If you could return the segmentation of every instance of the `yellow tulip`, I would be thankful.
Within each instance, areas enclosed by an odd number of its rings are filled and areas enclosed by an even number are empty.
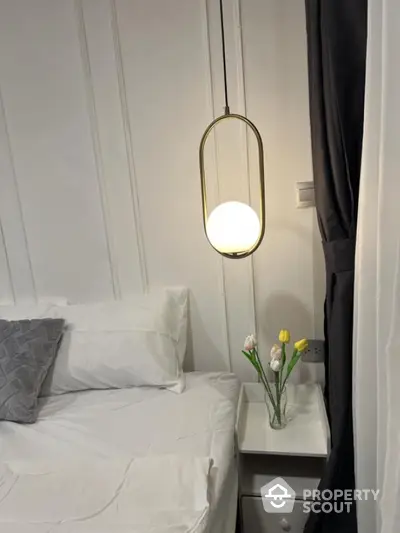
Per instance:
[[[281,330],[279,334],[279,341],[282,343],[289,343],[290,341],[290,332],[287,330]]]
[[[294,344],[295,349],[299,352],[301,352],[305,351],[308,347],[308,343],[307,339],[303,339],[298,341]]]

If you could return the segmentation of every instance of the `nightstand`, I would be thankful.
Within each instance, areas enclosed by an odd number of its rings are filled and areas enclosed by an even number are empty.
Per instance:
[[[239,506],[241,533],[280,533],[285,530],[294,533],[301,533],[308,516],[303,509],[303,491],[317,489],[328,454],[330,435],[321,389],[317,384],[301,385],[288,385],[288,401],[287,412],[290,420],[286,428],[279,430],[270,429],[267,409],[264,399],[264,387],[258,383],[243,383],[240,392],[236,425],[236,433],[239,468]],[[293,510],[290,514],[278,512],[269,513],[264,510],[261,489],[278,477],[283,479],[292,489],[294,496]]]

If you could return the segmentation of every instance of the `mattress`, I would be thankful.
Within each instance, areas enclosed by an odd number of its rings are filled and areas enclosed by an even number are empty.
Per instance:
[[[159,531],[158,523],[154,519],[140,528],[130,528],[132,501],[147,501],[155,495],[156,501],[150,505],[156,515],[160,500],[164,501],[162,512],[158,517],[168,531],[174,531],[173,524],[177,525],[176,511],[183,523],[174,529],[179,532],[194,530],[218,533],[231,529],[235,519],[237,481],[234,454],[234,425],[239,386],[237,380],[231,373],[191,373],[186,375],[186,391],[179,395],[170,391],[147,387],[117,390],[88,391],[44,398],[40,402],[41,411],[35,425],[19,425],[6,422],[0,422],[0,532],[34,533],[103,531],[102,520],[120,519],[112,531]],[[46,516],[42,516],[33,503],[43,484],[47,489]],[[89,521],[87,511],[79,518],[78,508],[86,497],[94,509]],[[164,515],[168,497],[176,503],[175,515]],[[186,514],[185,501],[197,503]],[[179,485],[186,482],[185,495],[179,493]],[[26,509],[26,527],[21,527],[24,515]],[[111,497],[102,493],[105,484]],[[123,477],[125,496],[120,481]],[[123,497],[127,502],[123,511]]]

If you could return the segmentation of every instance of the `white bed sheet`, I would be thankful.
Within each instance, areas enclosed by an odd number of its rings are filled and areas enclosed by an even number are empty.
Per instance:
[[[48,462],[65,466],[98,460],[130,462],[133,458],[148,458],[144,468],[155,469],[153,460],[165,456],[184,458],[188,461],[182,469],[190,467],[196,472],[200,467],[198,461],[209,458],[212,462],[208,484],[208,499],[210,503],[210,512],[207,521],[207,531],[214,533],[232,530],[236,500],[236,472],[234,456],[234,425],[239,386],[233,374],[215,373],[192,373],[186,375],[186,390],[181,396],[166,390],[151,388],[136,388],[119,390],[91,391],[70,394],[42,399],[38,423],[26,426],[4,422],[0,423],[0,465],[23,463],[33,465]]]

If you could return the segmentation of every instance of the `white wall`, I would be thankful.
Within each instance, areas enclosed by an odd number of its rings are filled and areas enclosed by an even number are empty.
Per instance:
[[[295,181],[312,180],[307,81],[304,0],[225,0],[229,84],[232,110],[244,113],[257,124],[264,139],[267,176],[267,230],[265,240],[254,257],[240,261],[224,260],[208,246],[202,227],[197,145],[207,124],[223,110],[218,4],[216,0],[0,0],[0,296],[2,303],[62,295],[72,302],[121,298],[150,287],[171,284],[187,285],[191,290],[191,347],[188,364],[200,369],[232,369],[244,379],[255,378],[240,353],[243,337],[256,328],[265,352],[279,329],[285,325],[297,336],[319,336],[322,332],[323,267],[314,210],[295,209]],[[233,124],[220,129],[208,147],[209,192],[212,202],[230,199],[249,201],[257,207],[257,174],[253,159],[254,146],[241,126]]]

